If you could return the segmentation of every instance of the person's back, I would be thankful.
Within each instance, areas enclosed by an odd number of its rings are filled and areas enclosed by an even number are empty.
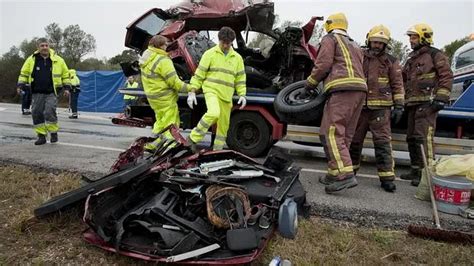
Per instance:
[[[363,64],[363,53],[359,46],[349,37],[345,31],[335,29],[330,33],[323,37],[318,52],[318,56],[310,78],[317,81],[322,81],[324,85],[324,90],[329,93],[339,91],[353,90],[366,91],[366,83],[364,79]],[[321,70],[329,70],[326,73]]]
[[[156,140],[146,145],[145,149],[149,151],[155,150],[160,141],[167,138],[172,139],[171,133],[166,132],[161,135],[159,133],[172,124],[179,128],[180,122],[179,112],[177,104],[179,91],[187,91],[187,84],[182,81],[177,74],[172,61],[166,52],[166,48],[169,40],[165,36],[156,35],[151,38],[149,44],[148,48],[139,59],[141,74],[142,85],[148,101],[155,113],[155,121],[152,132]]]
[[[344,14],[338,13],[329,16],[324,25],[328,33],[321,41],[314,67],[311,74],[307,79],[306,90],[300,97],[308,97],[311,92],[317,90],[318,84],[322,82],[324,86],[323,92],[328,95],[324,109],[320,129],[320,138],[325,151],[328,162],[328,175],[319,180],[326,185],[325,192],[330,193],[357,186],[357,182],[354,176],[351,158],[349,153],[349,149],[366,96],[367,86],[364,78],[363,65],[363,54],[360,48],[347,34],[348,23]]]

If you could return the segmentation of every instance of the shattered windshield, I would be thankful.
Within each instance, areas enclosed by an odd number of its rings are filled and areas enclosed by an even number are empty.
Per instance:
[[[164,27],[167,23],[167,21],[160,18],[158,14],[154,12],[152,12],[141,20],[139,23],[137,23],[136,27],[143,30],[152,36],[158,34]]]

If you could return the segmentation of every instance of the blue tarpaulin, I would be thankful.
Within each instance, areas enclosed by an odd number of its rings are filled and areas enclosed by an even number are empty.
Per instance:
[[[77,71],[77,75],[80,80],[81,91],[78,100],[78,111],[97,112],[108,112],[115,113],[122,112],[124,107],[123,95],[118,92],[119,88],[123,88],[125,83],[126,79],[122,72],[123,71]]]

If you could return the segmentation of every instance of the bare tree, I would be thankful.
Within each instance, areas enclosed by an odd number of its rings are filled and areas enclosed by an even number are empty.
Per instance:
[[[64,29],[63,34],[63,42],[62,46],[64,47],[63,54],[65,58],[69,59],[70,63],[74,66],[79,63],[82,58],[89,53],[95,51],[96,47],[96,41],[94,37],[90,34],[85,33],[84,31],[80,29],[79,25],[70,25]]]
[[[45,27],[46,37],[49,41],[51,46],[57,53],[61,54],[63,51],[63,31],[57,23],[51,23]]]
[[[401,63],[402,64],[404,64],[408,57],[409,52],[410,50],[407,45],[405,45],[400,41],[393,39],[391,39],[389,45],[391,48],[389,51],[390,54],[398,59]]]
[[[19,47],[19,49],[21,56],[25,59],[29,56],[33,54],[37,49],[37,43],[38,37],[35,37],[30,40],[26,40],[26,39],[22,41]]]

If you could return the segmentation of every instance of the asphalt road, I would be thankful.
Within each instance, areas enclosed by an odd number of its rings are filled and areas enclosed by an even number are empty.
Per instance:
[[[58,114],[60,126],[59,143],[40,146],[32,145],[36,137],[32,129],[31,116],[22,116],[19,105],[0,103],[0,161],[25,164],[43,168],[72,171],[81,173],[93,178],[98,177],[108,172],[109,168],[115,160],[120,152],[127,148],[136,137],[150,135],[150,129],[133,128],[114,125],[109,120],[114,114],[81,113],[78,120],[67,119],[68,114],[66,109],[59,109]],[[325,194],[323,185],[318,183],[318,177],[325,174],[326,164],[321,148],[298,145],[290,142],[278,142],[276,148],[288,153],[294,159],[296,164],[303,168],[300,178],[307,192],[307,198],[312,206],[312,213],[321,216],[355,223],[360,225],[404,229],[409,223],[420,223],[431,224],[431,209],[429,203],[420,201],[414,198],[416,188],[409,185],[409,182],[397,180],[397,191],[393,193],[384,192],[380,187],[373,161],[373,150],[364,150],[365,157],[368,162],[364,164],[358,176],[359,186],[339,194],[329,195]],[[474,221],[464,219],[458,216],[441,214],[442,224],[448,228],[474,232]],[[407,153],[396,153],[398,165],[396,169],[397,174],[406,173]]]

